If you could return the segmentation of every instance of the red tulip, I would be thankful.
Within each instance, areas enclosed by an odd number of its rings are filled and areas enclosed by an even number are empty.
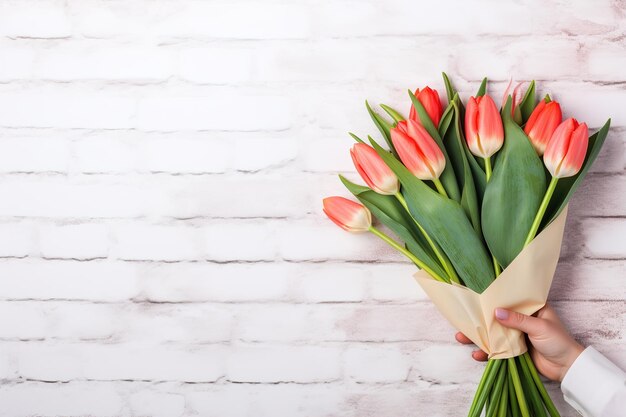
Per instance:
[[[408,169],[417,177],[423,180],[437,180],[445,168],[445,158],[440,148],[424,127],[412,119],[409,119],[404,121],[398,122],[397,126],[391,129],[391,135],[393,144],[401,160]]]
[[[561,122],[562,118],[562,114],[560,106],[558,102],[554,101],[547,103],[542,99],[533,111],[525,125],[524,130],[537,152],[540,156],[544,154],[547,145],[557,127]]]
[[[588,145],[588,126],[584,123],[579,124],[576,119],[570,118],[561,123],[556,129],[547,145],[543,158],[546,166],[554,178],[561,178],[573,176],[579,172],[585,159]]]
[[[438,127],[443,111],[442,105],[437,91],[427,86],[421,90],[418,88],[415,92],[415,96],[425,109],[435,127]],[[412,105],[410,110],[409,119],[413,120],[421,124],[420,120],[413,105]]]
[[[519,82],[511,92],[512,78],[507,87],[503,96],[502,107],[504,108],[510,94],[512,96],[511,115],[517,123],[521,123],[521,111],[518,107],[522,100],[523,96],[521,89],[524,83],[525,82]]]
[[[347,199],[343,197],[334,196],[323,199],[323,210],[328,217],[336,224],[345,230],[351,232],[368,232],[372,224],[371,214],[369,210],[363,205]]]
[[[396,176],[372,147],[363,143],[357,143],[351,148],[350,153],[355,166],[360,175],[370,188],[377,193],[385,195],[394,195],[398,193],[399,189],[399,182]]]
[[[504,142],[504,134],[502,121],[498,110],[492,98],[486,95],[475,98],[470,96],[467,106],[465,117],[465,134],[469,149],[475,155],[484,158],[489,158],[501,148]]]

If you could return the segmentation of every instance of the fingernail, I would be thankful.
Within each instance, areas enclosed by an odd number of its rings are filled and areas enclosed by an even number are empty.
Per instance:
[[[496,308],[495,311],[495,315],[497,319],[502,320],[506,320],[509,316],[509,311],[501,308]]]

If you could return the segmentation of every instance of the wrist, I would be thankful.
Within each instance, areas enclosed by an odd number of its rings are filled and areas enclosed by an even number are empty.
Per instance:
[[[562,382],[565,376],[573,364],[580,355],[585,349],[585,347],[579,343],[573,340],[571,348],[568,351],[561,374],[559,380]]]

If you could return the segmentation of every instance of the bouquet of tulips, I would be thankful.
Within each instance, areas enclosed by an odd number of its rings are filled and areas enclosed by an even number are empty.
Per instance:
[[[369,135],[368,143],[350,132],[356,143],[350,151],[355,167],[367,186],[358,185],[341,176],[341,181],[360,203],[341,197],[330,197],[323,200],[324,211],[332,221],[349,232],[371,232],[411,260],[419,269],[415,278],[445,317],[490,356],[468,414],[473,417],[478,416],[485,410],[487,416],[559,416],[528,353],[523,333],[499,325],[493,318],[494,305],[531,315],[544,305],[558,260],[568,202],[601,149],[609,129],[610,121],[589,138],[587,125],[573,118],[563,119],[560,104],[547,95],[537,102],[534,80],[523,95],[519,84],[512,92],[510,82],[500,110],[486,91],[487,79],[483,80],[476,94],[464,105],[444,72],[448,104],[444,111],[437,91],[428,87],[409,93],[411,105],[408,119],[388,105],[380,105],[388,117],[366,105],[368,112],[387,145],[383,147]],[[372,215],[385,227],[372,225]]]

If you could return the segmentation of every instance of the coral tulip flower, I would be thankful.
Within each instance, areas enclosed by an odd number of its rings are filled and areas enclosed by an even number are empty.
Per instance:
[[[498,110],[492,98],[487,95],[476,97],[470,97],[467,105],[465,117],[465,133],[468,146],[471,152],[475,155],[486,159],[490,157],[498,151],[502,146],[504,142],[504,134],[502,121]]]
[[[445,158],[439,146],[422,125],[411,119],[399,122],[396,127],[391,129],[391,135],[393,144],[401,160],[411,173],[420,179],[425,180],[437,180],[445,168]]]
[[[380,194],[387,195],[396,195],[399,191],[399,182],[397,177],[385,163],[382,159],[372,147],[363,143],[356,143],[350,151],[353,162],[360,175],[369,187],[374,191]]]
[[[371,213],[366,207],[358,203],[347,199],[343,197],[334,196],[323,199],[323,211],[333,222],[345,230],[351,232],[368,232],[372,224]]]
[[[419,101],[425,109],[435,127],[438,127],[443,113],[442,105],[437,91],[427,86],[425,88],[416,90],[414,95]],[[421,123],[413,104],[410,110],[409,119],[413,120],[419,123]]]
[[[556,129],[562,121],[562,114],[560,106],[558,102],[554,101],[547,103],[542,99],[534,110],[526,123],[524,130],[537,152],[540,156],[544,154],[547,145]]]
[[[554,178],[560,178],[569,177],[577,174],[580,170],[585,159],[588,145],[588,126],[584,123],[579,124],[576,119],[571,118],[562,122],[555,130],[546,148],[544,155],[544,163]]]

